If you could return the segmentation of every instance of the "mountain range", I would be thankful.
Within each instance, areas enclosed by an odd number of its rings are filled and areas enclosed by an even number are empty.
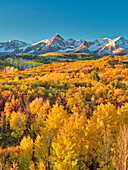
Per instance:
[[[77,53],[89,53],[102,56],[109,55],[121,55],[128,54],[128,40],[121,36],[114,39],[105,38],[97,39],[87,39],[89,38],[84,39],[80,39],[76,40],[71,38],[66,40],[63,38],[58,34],[57,34],[52,38],[43,40],[34,44],[29,44],[25,42],[17,40],[12,40],[1,42],[0,43],[0,56],[5,55],[19,54],[24,53],[36,55],[44,54],[50,52],[63,52],[70,53],[68,52]]]

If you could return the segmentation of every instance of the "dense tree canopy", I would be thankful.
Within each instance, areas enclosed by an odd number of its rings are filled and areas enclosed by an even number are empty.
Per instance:
[[[95,60],[89,60],[73,62],[64,62],[47,64],[34,68],[27,69],[23,71],[17,71],[10,73],[0,72],[0,167],[4,170],[11,169],[32,170],[36,169],[57,170],[92,169],[126,169],[128,166],[128,97],[128,55],[123,56],[108,56]],[[26,58],[22,56],[23,59],[29,59],[30,56]]]

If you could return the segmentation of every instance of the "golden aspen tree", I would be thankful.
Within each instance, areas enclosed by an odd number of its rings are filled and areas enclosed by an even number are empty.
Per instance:
[[[44,103],[42,98],[37,98],[30,103],[31,121],[31,129],[36,130],[34,131],[39,131],[39,130],[43,125],[45,119],[48,111],[50,107],[50,104],[48,100],[45,102]]]
[[[97,108],[93,113],[93,115],[90,120],[88,120],[87,130],[87,134],[86,134],[88,139],[90,152],[92,154],[92,158],[97,159],[95,160],[99,163],[100,167],[107,167],[109,166],[112,159],[112,154],[111,150],[115,147],[116,143],[115,143],[117,135],[118,123],[119,121],[117,112],[115,106],[110,103],[104,105],[102,104],[99,106]]]
[[[24,130],[26,129],[26,125],[27,119],[28,116],[23,113],[17,112],[17,113],[13,111],[10,118],[10,127],[12,130],[12,131],[11,135],[16,138],[18,138],[18,142],[19,142],[19,138],[24,134]]]
[[[47,116],[47,118],[44,125],[41,130],[40,135],[38,135],[36,140],[35,143],[35,155],[36,157],[39,161],[39,166],[44,167],[44,169],[48,169],[49,170],[51,166],[51,161],[50,161],[52,145],[53,140],[57,135],[59,129],[62,125],[64,121],[64,120],[67,116],[67,114],[62,105],[55,104]]]
[[[117,113],[120,120],[120,126],[123,126],[124,124],[128,124],[128,103],[124,103],[126,104],[123,106],[120,107],[122,108],[118,108]]]
[[[112,161],[115,168],[118,169],[122,169],[126,170],[128,165],[128,124],[127,126],[128,122],[128,103],[125,104],[125,105],[120,108],[118,108],[117,112],[120,120],[119,124],[120,126],[120,130],[117,138],[117,142],[116,146],[114,150],[115,151],[114,154],[113,161]]]
[[[125,123],[124,126],[120,128],[120,132],[118,137],[117,140],[117,145],[115,150],[115,154],[113,160],[114,164],[116,169],[120,169],[127,170],[128,164],[128,127]]]
[[[87,121],[86,116],[82,115],[75,114],[73,115],[67,119],[65,119],[64,124],[59,130],[58,135],[57,133],[57,138],[53,141],[52,146],[53,148],[52,155],[53,169],[58,170],[60,169],[65,170],[65,169],[72,170],[82,168],[86,168],[86,166],[84,162],[87,160],[87,154],[85,150],[86,146],[84,135]]]
[[[29,165],[33,162],[30,161],[32,161],[33,147],[33,142],[31,138],[29,137],[31,136],[24,137],[26,136],[24,136],[20,143],[20,147],[19,160],[19,168],[20,170],[24,170],[29,169]]]

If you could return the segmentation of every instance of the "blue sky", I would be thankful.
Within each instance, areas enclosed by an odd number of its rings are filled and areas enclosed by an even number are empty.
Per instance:
[[[57,33],[66,39],[71,37],[76,39],[85,38],[105,38],[103,37],[114,38],[119,36],[123,36],[128,39],[128,11],[127,13],[128,1],[126,0],[0,0],[0,41],[3,41],[16,39],[28,42],[29,43],[33,43],[41,40],[47,38],[51,38]]]

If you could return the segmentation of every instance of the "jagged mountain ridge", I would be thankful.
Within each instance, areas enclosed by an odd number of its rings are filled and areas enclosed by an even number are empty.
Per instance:
[[[72,39],[65,40],[58,34],[57,33],[54,37],[49,40],[47,39],[41,41],[34,44],[29,44],[25,42],[16,40],[11,40],[3,42],[0,42],[0,55],[25,53],[32,54],[37,54],[35,55],[44,54],[50,52],[65,52],[84,53],[90,53],[99,55],[104,56],[102,55],[121,54],[128,54],[128,40],[123,37],[119,37],[114,39],[113,40],[108,38],[94,39],[83,39],[75,40],[71,38]]]
[[[31,45],[27,43],[22,41],[16,40],[10,40],[8,41],[0,42],[0,55],[12,54],[16,54],[21,53],[28,47]]]

